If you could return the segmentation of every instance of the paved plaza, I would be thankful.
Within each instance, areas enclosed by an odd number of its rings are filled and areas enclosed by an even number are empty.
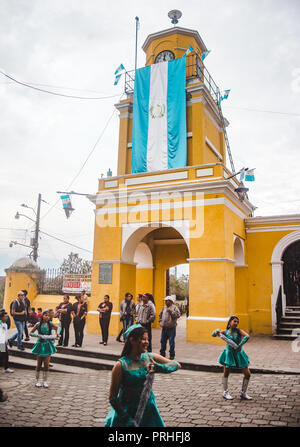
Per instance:
[[[241,374],[232,374],[229,379],[229,389],[235,399],[231,401],[223,400],[221,393],[221,374],[215,373],[185,371],[181,370],[170,375],[155,375],[154,391],[160,413],[167,427],[258,427],[291,427],[300,426],[300,375],[269,375],[253,374],[247,392],[253,397],[253,401],[240,401],[239,396],[242,378]],[[1,384],[9,394],[9,400],[0,404],[0,427],[102,427],[109,408],[108,395],[111,371],[95,371],[83,369],[78,373],[50,373],[48,389],[35,389],[34,371],[17,369],[14,374],[5,375],[5,384],[1,374]]]
[[[247,394],[253,397],[253,401],[240,401],[239,396],[242,380],[242,374],[231,374],[229,378],[229,391],[235,399],[227,402],[222,397],[221,373],[201,371],[181,370],[169,375],[155,375],[154,391],[160,413],[167,427],[265,427],[300,427],[300,358],[299,341],[277,340],[269,336],[254,335],[244,347],[251,360],[250,368],[265,368],[276,371],[285,371],[285,374],[252,374]],[[0,404],[0,426],[17,427],[66,426],[103,427],[105,418],[109,410],[108,394],[111,372],[69,366],[65,365],[64,372],[49,371],[49,389],[35,389],[35,375],[33,370],[18,369],[12,374],[4,374],[0,371],[0,384],[7,392],[9,397],[7,401]],[[176,357],[178,361],[186,361],[215,366],[224,346],[189,343],[185,341],[185,322],[182,318],[177,328],[176,349]],[[100,352],[106,352],[120,355],[123,345],[110,336],[108,346],[99,345],[100,335],[85,334],[83,349]],[[159,352],[160,329],[153,329],[153,352]],[[71,328],[70,346],[73,341],[73,329]]]

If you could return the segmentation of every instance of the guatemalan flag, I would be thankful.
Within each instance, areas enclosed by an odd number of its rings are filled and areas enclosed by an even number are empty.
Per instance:
[[[186,111],[186,56],[171,61],[158,63],[138,69],[135,73],[135,81],[133,107],[132,166],[131,173],[159,171],[186,166],[187,156]]]

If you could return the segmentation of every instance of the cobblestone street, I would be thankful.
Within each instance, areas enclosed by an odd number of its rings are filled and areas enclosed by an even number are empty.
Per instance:
[[[215,427],[224,426],[228,427],[293,426],[300,426],[300,377],[296,375],[270,375],[252,374],[247,394],[253,397],[253,401],[240,401],[239,396],[242,379],[241,374],[232,374],[229,378],[229,391],[235,399],[229,402],[222,398],[221,374],[215,373],[184,371],[179,371],[170,375],[155,375],[154,390],[157,400],[158,407],[167,427]],[[95,371],[84,369],[79,373],[49,373],[49,389],[35,389],[34,371],[17,369],[13,374],[5,375],[1,372],[1,385],[8,393],[9,397],[7,401],[0,404],[0,427],[63,427],[102,427],[109,408],[107,395],[110,381],[110,371]]]

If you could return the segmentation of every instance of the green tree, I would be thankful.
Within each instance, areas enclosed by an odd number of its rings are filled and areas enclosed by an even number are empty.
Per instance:
[[[171,274],[170,276],[169,283],[169,290],[171,295],[174,294],[177,298],[181,298],[183,299],[189,295],[189,276],[187,275],[183,275],[179,278],[176,278],[176,276]]]
[[[92,269],[92,262],[90,261],[85,260],[79,257],[79,254],[71,252],[68,256],[63,262],[60,267],[62,274],[90,274]]]

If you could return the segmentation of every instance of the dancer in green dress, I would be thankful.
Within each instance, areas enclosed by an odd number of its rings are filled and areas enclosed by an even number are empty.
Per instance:
[[[48,388],[47,380],[48,376],[49,366],[51,355],[57,351],[54,345],[54,341],[57,335],[56,334],[52,334],[52,330],[57,330],[57,326],[50,321],[50,315],[48,310],[45,310],[42,314],[39,322],[35,324],[31,331],[30,330],[30,335],[38,338],[38,340],[32,349],[32,353],[37,355],[36,378],[36,382],[35,386],[40,387],[42,386],[39,379],[42,366],[44,363],[43,380],[43,384],[44,388]]]
[[[149,374],[158,373],[171,373],[181,367],[179,363],[175,361],[171,361],[160,355],[153,353],[148,353],[147,350],[149,343],[147,330],[139,324],[136,324],[127,329],[124,335],[126,341],[120,358],[117,362],[112,371],[109,399],[112,407],[105,421],[105,426],[112,427],[146,426],[151,427],[164,427],[165,425],[160,415],[156,404],[156,400],[151,388],[151,379],[155,376],[149,376]]]
[[[243,330],[238,328],[239,320],[237,316],[231,316],[228,322],[226,330],[221,331],[217,329],[213,332],[212,336],[220,336],[222,333],[227,339],[227,343],[226,347],[221,354],[218,360],[218,362],[224,366],[224,372],[222,380],[223,388],[223,397],[228,400],[232,400],[234,398],[229,394],[228,387],[228,379],[231,367],[240,368],[244,375],[242,385],[242,389],[240,394],[240,398],[246,400],[252,400],[252,398],[246,394],[251,374],[249,367],[250,362],[248,356],[243,350],[242,346],[250,339],[249,335]]]

